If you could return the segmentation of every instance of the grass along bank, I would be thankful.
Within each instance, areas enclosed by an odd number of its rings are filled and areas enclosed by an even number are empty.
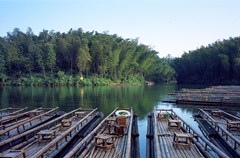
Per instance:
[[[54,75],[49,75],[44,77],[42,74],[36,74],[23,76],[15,77],[11,77],[1,74],[0,77],[0,85],[3,86],[46,86],[50,87],[67,86],[105,86],[124,85],[142,85],[144,82],[144,78],[139,76],[132,76],[134,75],[125,78],[117,79],[112,79],[96,75],[89,76],[87,77],[79,75],[66,75],[63,71],[62,73],[61,71]]]

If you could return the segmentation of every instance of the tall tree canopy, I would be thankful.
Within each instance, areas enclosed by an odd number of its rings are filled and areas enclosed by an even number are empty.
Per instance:
[[[165,59],[160,59],[157,52],[145,45],[139,44],[137,39],[124,39],[116,35],[110,35],[106,33],[90,32],[84,32],[81,28],[76,30],[69,30],[69,32],[65,33],[44,30],[37,35],[33,33],[31,28],[28,28],[26,34],[17,28],[12,31],[14,32],[9,32],[6,37],[0,37],[0,74],[6,76],[13,78],[17,78],[23,76],[35,74],[40,74],[45,77],[49,75],[53,76],[57,74],[63,74],[57,72],[62,72],[69,75],[83,75],[87,76],[96,75],[114,80],[120,80],[135,76],[143,77],[144,79],[153,80],[156,82],[168,81],[174,78],[175,72]],[[223,53],[220,57],[222,66],[229,71],[233,68],[237,69],[240,64],[239,60],[232,60],[237,63],[232,67],[225,64],[229,59]]]
[[[202,47],[196,50],[192,51],[188,53],[184,53],[181,58],[175,58],[172,65],[176,71],[177,75],[177,81],[180,83],[209,83],[218,84],[222,83],[226,84],[231,83],[240,83],[240,37],[230,38],[231,39],[221,41],[217,41],[214,43],[205,47]]]

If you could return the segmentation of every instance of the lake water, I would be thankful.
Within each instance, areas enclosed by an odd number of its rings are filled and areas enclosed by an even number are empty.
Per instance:
[[[58,107],[62,110],[67,112],[80,107],[83,108],[98,108],[98,112],[99,111],[103,112],[105,116],[111,112],[117,107],[132,107],[134,111],[138,116],[139,120],[138,122],[139,130],[140,138],[139,136],[140,146],[140,155],[144,158],[146,155],[146,143],[147,121],[147,115],[151,112],[154,107],[165,108],[173,108],[176,113],[178,114],[186,121],[195,129],[199,131],[197,124],[192,118],[192,114],[196,109],[188,107],[178,107],[174,104],[160,102],[169,95],[168,94],[180,89],[181,88],[189,88],[189,86],[178,85],[174,84],[163,84],[165,85],[145,86],[120,86],[112,87],[108,86],[98,87],[58,87],[54,88],[48,87],[4,87],[0,88],[0,108],[11,107],[28,107],[31,109],[39,107]]]

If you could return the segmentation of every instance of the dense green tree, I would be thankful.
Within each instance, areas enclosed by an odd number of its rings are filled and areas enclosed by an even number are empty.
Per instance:
[[[53,45],[51,44],[47,44],[46,47],[46,64],[45,64],[48,69],[50,69],[50,70],[53,77],[53,72],[56,65],[56,53]]]
[[[1,50],[0,51],[0,74],[4,74],[5,72],[5,63],[4,56]]]
[[[16,46],[14,45],[7,44],[6,47],[5,51],[6,51],[5,57],[6,61],[6,68],[9,75],[12,76],[13,74],[11,73],[15,73],[15,70],[19,69],[16,66],[17,61],[16,63],[17,59],[18,61],[18,50]]]
[[[66,71],[70,70],[69,61],[67,54],[68,54],[70,45],[68,42],[68,40],[63,37],[58,37],[56,40],[56,50],[57,54],[56,56],[58,60],[57,59],[57,64],[61,70]]]
[[[84,48],[79,48],[78,51],[76,61],[79,72],[82,76],[83,72],[84,74],[88,74],[88,72],[90,68],[91,61],[91,57],[89,53],[89,50],[87,46],[82,47]]]
[[[30,60],[28,64],[28,68],[31,73],[32,69],[34,73],[43,73],[45,77],[45,69],[43,57],[43,52],[41,48],[40,49],[39,45],[31,45],[29,49],[30,56]]]
[[[79,75],[93,76],[94,81],[84,81],[79,84],[88,84],[94,82],[94,84],[100,82],[95,77],[104,77],[119,82],[124,82],[129,79],[134,78],[152,80],[156,82],[165,82],[174,79],[175,73],[167,60],[160,59],[157,52],[147,46],[142,44],[138,44],[138,39],[124,39],[115,35],[109,35],[107,32],[99,33],[95,31],[89,32],[85,32],[80,28],[76,30],[70,29],[67,33],[63,33],[45,30],[41,31],[38,35],[34,34],[31,28],[28,28],[25,34],[16,27],[13,32],[9,32],[6,37],[0,38],[0,73],[4,73],[14,79],[15,78],[23,76],[31,76],[31,81],[34,79],[33,85],[38,85],[41,83],[47,83],[47,85],[53,85],[52,78],[62,79],[58,82],[66,81],[68,85],[72,85],[72,77]],[[50,81],[44,82],[49,74],[52,76]],[[229,57],[229,63],[238,63],[238,61],[232,60]],[[221,58],[222,64],[225,64],[225,58],[220,57],[219,62]],[[67,80],[66,75],[72,76]],[[238,68],[238,66],[234,66],[234,70]],[[104,82],[109,83],[106,79]],[[44,79],[38,79],[40,77]]]
[[[4,39],[0,37],[0,74],[5,74],[5,61],[4,50],[5,40]]]
[[[232,38],[226,40],[220,41],[216,41],[216,42],[205,47],[202,47],[196,50],[185,53],[179,58],[174,59],[172,65],[176,71],[177,75],[177,81],[180,83],[211,83],[215,84],[224,83],[240,83],[239,76],[240,66],[239,68],[240,48],[240,37]]]
[[[234,65],[234,71],[236,75],[237,80],[240,80],[240,56],[239,58],[235,58]]]

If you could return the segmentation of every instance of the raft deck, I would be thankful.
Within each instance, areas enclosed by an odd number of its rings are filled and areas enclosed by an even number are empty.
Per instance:
[[[209,151],[210,148],[212,150],[221,157],[229,157],[221,151],[205,138],[193,129],[177,115],[170,109],[154,109],[152,115],[149,119],[147,141],[147,158],[164,158],[171,157],[182,158],[214,157]]]
[[[24,108],[11,108],[1,109],[0,114],[0,122],[1,126],[3,123],[1,122],[6,122],[6,120],[8,120],[10,118],[14,117],[18,114],[22,112],[28,108],[28,107]]]
[[[46,157],[49,153],[58,151],[72,139],[84,125],[88,123],[96,114],[96,109],[92,110],[93,109],[89,110],[77,109],[65,115],[64,119],[62,119],[60,123],[50,128],[46,128],[37,132],[35,136],[29,139],[24,141],[20,144],[13,147],[9,150],[2,152],[2,156],[8,155],[11,151],[22,151],[22,153],[24,153],[26,157]],[[52,149],[55,148],[54,150]]]
[[[25,109],[28,109],[26,108],[24,108],[8,114],[3,116],[2,119],[0,121],[0,129],[4,130],[5,129],[9,127],[14,126],[14,125],[29,119],[33,117],[36,112],[36,111],[40,111],[43,112],[41,108],[36,109],[28,111],[26,111],[24,112]]]
[[[80,131],[91,122],[97,114],[100,114],[97,111],[97,109],[80,109],[72,113],[74,116],[68,119],[67,120],[71,119],[72,121],[71,126],[60,129],[58,136],[52,141],[43,147],[43,148],[33,155],[33,158],[38,157],[53,157],[57,155],[63,148],[67,147],[68,144],[79,132]],[[61,124],[63,123],[65,119],[61,121]],[[97,116],[98,118],[100,117],[98,116]],[[61,126],[60,125],[56,125],[59,126]],[[55,129],[56,131],[56,126]]]
[[[48,119],[42,122],[37,122],[40,123],[35,126],[33,126],[26,130],[26,127],[25,130],[27,131],[23,131],[19,134],[15,134],[17,135],[10,137],[12,138],[7,138],[6,140],[2,141],[0,141],[0,152],[2,152],[15,146],[21,144],[21,142],[30,140],[31,138],[35,136],[35,134],[41,130],[46,129],[44,128],[49,128],[55,125],[56,125],[57,121],[58,123],[62,117],[63,116],[59,117],[61,114],[60,112],[55,112],[54,110],[58,109],[56,108],[54,109],[49,111],[48,117],[49,117]],[[20,124],[19,128],[24,128],[25,124]],[[28,120],[30,121],[24,123],[31,124],[32,120]],[[1,135],[7,137],[6,133],[5,135]],[[40,118],[36,120],[41,120],[41,118]],[[43,115],[39,115],[40,117]],[[15,129],[15,128],[16,127],[12,128]]]
[[[90,157],[103,158],[101,157],[107,158],[118,157],[120,158],[131,157],[131,155],[140,155],[138,154],[133,154],[131,153],[132,149],[131,145],[133,118],[133,113],[132,109],[123,109],[130,112],[130,116],[126,117],[123,116],[124,119],[122,121],[118,121],[118,120],[121,116],[119,117],[115,115],[115,112],[119,110],[124,110],[122,109],[115,109],[112,113],[107,116],[90,134],[77,145],[66,155],[65,154],[65,158],[76,157]],[[123,129],[119,128],[123,125]]]
[[[203,119],[207,121],[215,131],[227,144],[231,149],[233,149],[240,157],[240,118],[239,118],[224,111],[219,109],[199,109],[200,115]]]
[[[14,108],[10,107],[8,108],[4,108],[0,109],[0,117],[10,114],[11,114],[19,110],[21,110],[21,108]]]
[[[26,112],[22,114],[16,115],[16,117],[15,119],[20,117],[23,116],[24,116],[24,118],[19,120],[19,121],[14,122],[7,125],[4,125],[4,128],[1,128],[0,131],[0,140],[2,141],[10,138],[14,136],[22,133],[26,131],[39,125],[43,122],[47,120],[52,117],[58,108],[58,107],[56,108],[40,108]],[[22,116],[19,116],[20,115]]]

